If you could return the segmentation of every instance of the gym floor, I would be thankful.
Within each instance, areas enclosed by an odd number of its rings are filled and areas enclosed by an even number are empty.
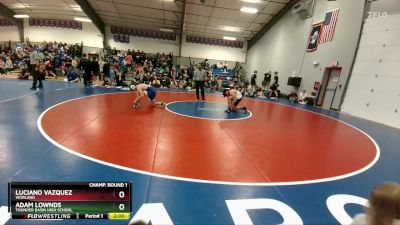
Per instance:
[[[115,88],[98,87],[86,88],[81,84],[72,84],[56,81],[44,81],[44,89],[33,92],[29,90],[31,82],[0,78],[0,193],[0,206],[8,206],[7,183],[13,181],[127,181],[133,182],[133,210],[131,217],[149,217],[153,224],[188,224],[193,225],[216,224],[338,224],[349,222],[354,214],[362,212],[370,190],[375,186],[386,181],[400,181],[400,130],[338,112],[324,110],[283,100],[273,101],[261,98],[246,98],[240,103],[250,110],[225,113],[226,101],[220,93],[206,93],[206,102],[196,101],[194,92],[158,89],[157,100],[168,102],[167,107],[150,107],[147,99],[142,99],[142,107],[138,109],[131,108],[136,93]],[[6,224],[128,224],[128,221],[95,221],[86,220],[34,221],[8,220]],[[145,205],[153,209],[153,213],[144,211]]]

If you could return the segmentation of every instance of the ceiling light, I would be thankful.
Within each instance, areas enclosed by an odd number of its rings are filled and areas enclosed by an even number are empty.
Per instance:
[[[228,40],[234,41],[237,39],[234,37],[224,36],[223,39]]]
[[[75,17],[74,16],[74,20],[81,22],[93,22],[91,20],[87,18]]]
[[[10,5],[10,8],[13,9],[20,9],[27,8],[25,5],[17,3],[17,4]]]
[[[169,32],[174,32],[174,30],[166,28],[160,28],[160,31]]]
[[[248,13],[252,13],[253,14],[258,12],[259,11],[255,8],[245,7],[243,7],[239,10],[242,12]]]
[[[81,11],[83,10],[79,7],[72,7],[73,10],[77,11]]]
[[[29,15],[23,14],[16,14],[12,17],[19,18],[29,18]]]
[[[221,28],[226,31],[236,32],[240,32],[242,30],[240,28],[228,26],[224,26],[226,27]]]

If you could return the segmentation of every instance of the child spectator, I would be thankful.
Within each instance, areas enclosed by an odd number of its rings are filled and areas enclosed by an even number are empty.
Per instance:
[[[109,74],[108,81],[107,81],[109,85],[112,85],[114,81],[116,76],[117,76],[117,74],[116,70],[112,67],[110,67],[109,72]]]
[[[66,74],[66,66],[65,62],[62,62],[61,66],[61,70],[62,76],[65,76]]]
[[[25,80],[29,79],[29,75],[31,74],[27,73],[27,69],[26,62],[21,61],[19,64],[19,66],[20,70],[18,75],[18,79],[22,79]]]
[[[358,214],[354,217],[354,221],[350,225],[400,225],[400,185],[394,182],[388,182],[375,187],[372,191],[369,198],[369,208],[365,214]]]
[[[4,60],[0,58],[0,72],[1,76],[3,74],[5,74],[5,64]]]
[[[56,78],[58,77],[53,73],[55,72],[51,71],[51,61],[52,60],[48,59],[47,60],[45,63],[45,73],[46,77],[48,76],[52,76]]]
[[[45,80],[46,78],[45,70],[45,66],[43,62],[40,59],[39,62],[37,65],[37,69],[40,81],[41,80]]]
[[[70,68],[68,73],[67,76],[67,80],[69,83],[73,82],[71,83],[75,83],[79,81],[79,77],[75,70],[74,70],[71,68]]]
[[[8,57],[5,64],[6,70],[6,74],[8,74],[8,72],[12,71],[14,67],[13,64],[13,63],[10,57]]]
[[[271,79],[271,71],[268,72],[264,74],[264,78],[262,82],[262,86],[263,90],[267,90],[268,87]]]
[[[274,81],[272,85],[270,86],[269,93],[269,97],[272,98],[277,98],[275,99],[279,98],[279,92],[278,88],[279,88],[278,80],[278,76],[274,76]]]

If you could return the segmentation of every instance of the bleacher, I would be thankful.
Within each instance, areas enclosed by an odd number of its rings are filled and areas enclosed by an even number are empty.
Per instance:
[[[215,68],[210,70],[212,70],[213,77],[214,76],[216,78],[219,76],[221,76],[223,80],[222,83],[222,87],[229,87],[230,84],[233,79],[227,79],[230,78],[234,78],[235,76],[235,71],[233,70],[228,70],[226,71],[222,68]]]

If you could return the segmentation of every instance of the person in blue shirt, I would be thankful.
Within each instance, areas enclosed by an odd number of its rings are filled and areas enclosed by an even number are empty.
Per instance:
[[[70,69],[70,70],[67,75],[67,80],[69,83],[73,82],[77,82],[79,81],[79,77],[75,70]]]

